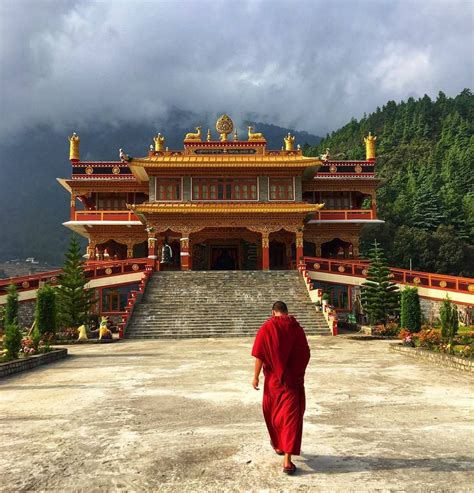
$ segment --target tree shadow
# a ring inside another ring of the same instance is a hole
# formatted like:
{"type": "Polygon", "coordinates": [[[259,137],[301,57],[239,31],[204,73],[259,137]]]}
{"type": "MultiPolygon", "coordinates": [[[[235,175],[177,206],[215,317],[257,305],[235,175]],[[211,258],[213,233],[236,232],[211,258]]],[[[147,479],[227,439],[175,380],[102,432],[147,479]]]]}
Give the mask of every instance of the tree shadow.
{"type": "Polygon", "coordinates": [[[341,474],[348,473],[402,469],[424,469],[436,472],[454,472],[458,471],[469,472],[474,470],[474,458],[465,456],[449,457],[409,458],[373,457],[375,456],[341,456],[319,455],[302,455],[303,462],[309,467],[310,471],[300,470],[300,474],[341,474]]]}

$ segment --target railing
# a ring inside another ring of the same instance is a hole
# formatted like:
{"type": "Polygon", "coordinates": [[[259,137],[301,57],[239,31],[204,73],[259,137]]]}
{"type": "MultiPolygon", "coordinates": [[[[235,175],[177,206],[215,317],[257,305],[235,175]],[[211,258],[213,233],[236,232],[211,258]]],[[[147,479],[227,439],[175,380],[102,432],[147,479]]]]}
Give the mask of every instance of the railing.
{"type": "MultiPolygon", "coordinates": [[[[445,290],[464,293],[474,293],[474,279],[470,278],[431,273],[395,268],[390,268],[391,276],[393,282],[401,284],[408,284],[428,288],[445,290]]],[[[309,271],[314,271],[356,277],[365,278],[367,274],[368,262],[361,260],[336,260],[324,258],[308,257],[304,257],[303,262],[303,269],[309,271]]]]}
{"type": "Polygon", "coordinates": [[[366,209],[338,210],[329,210],[321,210],[314,213],[312,219],[321,221],[338,220],[372,220],[376,219],[376,215],[374,211],[370,209],[366,209]]]}
{"type": "MultiPolygon", "coordinates": [[[[145,271],[148,261],[147,257],[137,259],[128,259],[120,261],[94,261],[86,262],[84,270],[86,278],[92,279],[117,275],[121,274],[145,271]]],[[[60,276],[63,270],[55,270],[53,271],[43,272],[26,276],[9,278],[0,280],[0,296],[6,294],[6,288],[13,283],[16,286],[18,291],[24,291],[37,289],[47,282],[53,285],[57,284],[60,276]]]]}
{"type": "Polygon", "coordinates": [[[76,211],[74,214],[74,220],[77,221],[139,221],[139,219],[133,212],[129,211],[108,211],[104,210],[94,211],[90,211],[76,211]]]}
{"type": "Polygon", "coordinates": [[[145,270],[142,278],[140,282],[138,291],[131,291],[128,296],[127,305],[125,309],[125,312],[122,316],[122,320],[119,326],[119,338],[123,338],[125,334],[127,328],[131,320],[132,316],[136,303],[141,301],[141,300],[144,295],[146,288],[149,279],[153,273],[153,268],[149,265],[145,270]]]}

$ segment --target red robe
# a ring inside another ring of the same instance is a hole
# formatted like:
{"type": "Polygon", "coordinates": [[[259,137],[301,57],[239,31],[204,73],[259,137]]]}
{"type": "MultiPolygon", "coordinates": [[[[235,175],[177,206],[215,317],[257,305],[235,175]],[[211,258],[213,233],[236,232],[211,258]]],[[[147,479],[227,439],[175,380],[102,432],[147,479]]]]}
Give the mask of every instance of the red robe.
{"type": "Polygon", "coordinates": [[[273,447],[290,454],[299,455],[301,447],[303,420],[305,404],[304,374],[310,358],[310,351],[304,330],[293,316],[284,315],[268,319],[259,330],[256,336],[252,351],[253,356],[263,361],[263,370],[265,376],[263,398],[263,412],[273,447]]]}

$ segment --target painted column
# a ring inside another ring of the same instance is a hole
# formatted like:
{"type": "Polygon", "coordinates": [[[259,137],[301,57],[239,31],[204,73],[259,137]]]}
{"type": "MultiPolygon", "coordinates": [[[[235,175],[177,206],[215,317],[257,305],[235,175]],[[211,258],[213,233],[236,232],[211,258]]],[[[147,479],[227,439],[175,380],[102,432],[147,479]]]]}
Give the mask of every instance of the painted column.
{"type": "Polygon", "coordinates": [[[132,258],[133,258],[133,243],[129,242],[127,244],[127,259],[132,258]]]}
{"type": "Polygon", "coordinates": [[[303,231],[297,231],[296,234],[296,261],[297,267],[300,263],[304,253],[303,248],[303,231]]]}
{"type": "Polygon", "coordinates": [[[162,254],[163,244],[164,240],[162,238],[158,238],[156,244],[156,253],[157,257],[155,266],[157,271],[160,271],[162,268],[161,262],[162,258],[162,254]]]}
{"type": "Polygon", "coordinates": [[[75,220],[76,206],[76,195],[73,193],[71,193],[70,210],[70,220],[75,220]]]}
{"type": "Polygon", "coordinates": [[[180,254],[181,266],[181,270],[188,270],[190,269],[189,248],[189,237],[185,237],[183,236],[180,240],[180,254]]]}
{"type": "Polygon", "coordinates": [[[262,270],[269,270],[270,268],[269,251],[269,233],[265,232],[261,232],[262,244],[262,270]]]}
{"type": "Polygon", "coordinates": [[[95,260],[95,255],[96,243],[89,238],[89,243],[87,249],[88,260],[95,260]]]}
{"type": "Polygon", "coordinates": [[[157,262],[157,241],[155,233],[149,231],[148,236],[148,259],[147,264],[153,268],[153,270],[155,270],[157,262]]]}
{"type": "Polygon", "coordinates": [[[377,212],[376,195],[374,194],[372,195],[371,196],[371,201],[372,215],[372,219],[376,219],[377,217],[377,212]]]}

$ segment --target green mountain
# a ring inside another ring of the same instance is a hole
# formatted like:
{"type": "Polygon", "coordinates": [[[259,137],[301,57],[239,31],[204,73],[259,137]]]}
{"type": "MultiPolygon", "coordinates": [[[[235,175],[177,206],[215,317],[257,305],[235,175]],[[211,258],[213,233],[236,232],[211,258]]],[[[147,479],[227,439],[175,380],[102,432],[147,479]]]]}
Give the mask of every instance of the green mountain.
{"type": "Polygon", "coordinates": [[[313,156],[321,154],[329,147],[332,155],[342,159],[365,159],[363,138],[370,131],[377,136],[376,175],[384,181],[377,192],[378,215],[387,222],[383,225],[365,227],[362,234],[361,251],[366,254],[375,238],[381,243],[392,266],[408,268],[411,260],[413,269],[454,275],[474,276],[474,96],[468,88],[453,99],[440,92],[435,102],[426,95],[418,100],[411,98],[398,104],[391,100],[382,108],[358,121],[354,118],[345,126],[329,135],[318,145],[305,147],[305,154],[313,156]]]}

